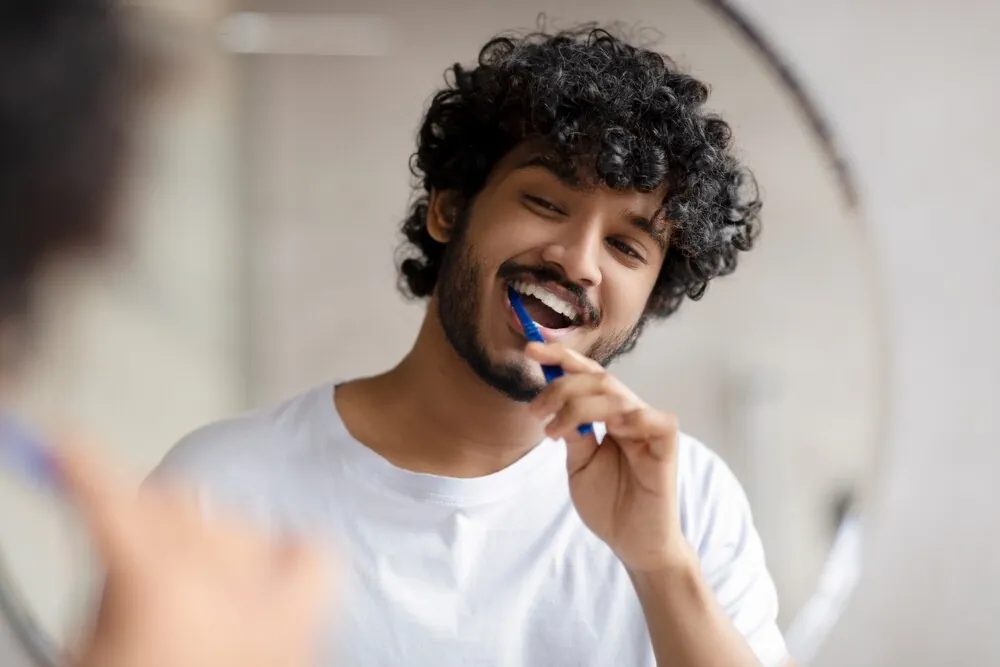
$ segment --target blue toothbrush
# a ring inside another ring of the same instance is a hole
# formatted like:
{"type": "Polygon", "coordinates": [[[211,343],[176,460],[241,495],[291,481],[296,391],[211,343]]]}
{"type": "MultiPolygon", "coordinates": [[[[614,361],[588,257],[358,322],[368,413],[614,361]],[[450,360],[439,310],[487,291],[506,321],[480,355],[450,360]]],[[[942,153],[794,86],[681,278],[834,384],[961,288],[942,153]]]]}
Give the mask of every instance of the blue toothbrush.
{"type": "Polygon", "coordinates": [[[48,448],[41,440],[9,418],[0,414],[0,469],[5,468],[32,482],[50,488],[58,488],[58,476],[51,460],[47,454],[48,448]]]}
{"type": "MultiPolygon", "coordinates": [[[[546,342],[530,315],[525,308],[518,292],[509,287],[508,292],[509,298],[527,339],[533,342],[542,343],[546,342]]],[[[564,375],[563,369],[558,366],[542,364],[542,369],[546,382],[550,383],[564,375]]],[[[576,428],[581,435],[588,435],[593,433],[593,428],[591,424],[581,424],[576,428]]]]}

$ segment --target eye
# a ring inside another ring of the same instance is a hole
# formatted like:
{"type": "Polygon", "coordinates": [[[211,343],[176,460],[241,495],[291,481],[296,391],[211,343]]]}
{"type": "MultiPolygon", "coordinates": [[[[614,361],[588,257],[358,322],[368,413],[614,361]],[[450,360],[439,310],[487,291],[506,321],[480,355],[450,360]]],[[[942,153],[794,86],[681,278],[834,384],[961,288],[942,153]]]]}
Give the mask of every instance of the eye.
{"type": "Polygon", "coordinates": [[[608,243],[618,251],[630,258],[638,261],[645,262],[645,257],[629,243],[620,239],[615,239],[613,238],[608,240],[608,243]]]}
{"type": "Polygon", "coordinates": [[[537,196],[527,194],[523,194],[523,199],[531,206],[537,209],[542,209],[546,212],[558,215],[565,215],[565,211],[556,205],[549,201],[537,196]]]}

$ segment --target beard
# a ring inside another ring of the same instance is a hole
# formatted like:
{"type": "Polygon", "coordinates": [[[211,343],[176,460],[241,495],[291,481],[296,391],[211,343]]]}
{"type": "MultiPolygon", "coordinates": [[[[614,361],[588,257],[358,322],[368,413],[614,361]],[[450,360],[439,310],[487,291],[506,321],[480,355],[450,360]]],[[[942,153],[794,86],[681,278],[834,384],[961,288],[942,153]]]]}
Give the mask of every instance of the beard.
{"type": "MultiPolygon", "coordinates": [[[[437,313],[446,337],[452,347],[480,379],[488,385],[514,401],[530,402],[545,388],[545,382],[540,373],[532,369],[533,362],[526,360],[518,362],[497,362],[491,358],[484,344],[480,328],[483,288],[482,265],[474,247],[464,239],[465,224],[457,225],[457,233],[445,249],[437,285],[437,313]]],[[[644,315],[633,327],[623,332],[603,338],[592,346],[585,355],[606,367],[616,358],[633,348],[646,320],[644,315]]],[[[519,266],[509,263],[500,268],[498,275],[512,277],[519,271],[519,266]]],[[[529,275],[531,270],[528,266],[520,270],[521,275],[529,275]]]]}

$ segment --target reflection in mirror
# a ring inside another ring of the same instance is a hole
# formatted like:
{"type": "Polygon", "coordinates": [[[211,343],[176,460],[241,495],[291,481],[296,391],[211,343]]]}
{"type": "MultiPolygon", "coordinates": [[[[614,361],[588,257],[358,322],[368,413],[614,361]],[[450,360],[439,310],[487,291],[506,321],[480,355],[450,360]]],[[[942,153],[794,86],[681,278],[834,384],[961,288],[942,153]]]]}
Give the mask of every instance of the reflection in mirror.
{"type": "MultiPolygon", "coordinates": [[[[849,492],[860,499],[877,458],[883,369],[878,292],[863,224],[841,190],[836,172],[791,94],[744,37],[712,10],[694,1],[551,7],[548,22],[563,26],[587,19],[638,25],[685,69],[712,85],[710,104],[732,124],[738,148],[761,186],[763,231],[754,250],[742,257],[734,275],[713,282],[703,300],[684,304],[674,316],[650,326],[634,351],[615,363],[614,372],[649,403],[676,412],[685,430],[707,443],[728,462],[746,489],[781,599],[781,623],[786,628],[811,594],[832,544],[839,499],[849,492]]],[[[252,96],[247,134],[253,137],[248,209],[254,226],[252,306],[254,402],[267,403],[328,377],[348,378],[373,372],[402,355],[410,346],[424,309],[400,301],[393,281],[391,249],[409,192],[406,166],[419,113],[440,83],[443,63],[471,61],[486,38],[507,28],[533,28],[539,4],[510,2],[457,15],[425,1],[379,13],[393,33],[389,48],[378,58],[260,57],[243,62],[252,96]]]]}
{"type": "MultiPolygon", "coordinates": [[[[708,106],[732,125],[738,159],[748,163],[760,187],[763,233],[733,275],[712,280],[703,300],[687,301],[668,319],[650,321],[634,350],[616,360],[609,370],[647,404],[678,416],[682,430],[718,453],[744,488],[780,602],[777,624],[804,657],[812,650],[811,629],[824,623],[810,600],[844,517],[853,517],[878,459],[883,379],[881,314],[865,232],[808,120],[772,66],[733,24],[700,2],[550,3],[514,1],[457,12],[442,2],[368,3],[363,15],[330,5],[258,0],[220,24],[222,52],[203,49],[185,65],[190,71],[145,120],[136,174],[124,212],[131,222],[124,250],[112,266],[52,282],[40,330],[47,334],[19,395],[20,411],[40,421],[57,414],[87,426],[137,467],[151,470],[178,439],[194,428],[247,408],[274,405],[310,388],[385,372],[411,351],[424,318],[425,304],[402,299],[397,289],[394,251],[415,183],[409,169],[416,129],[447,67],[456,61],[471,65],[484,42],[499,32],[535,29],[540,10],[549,31],[589,21],[618,24],[712,87],[708,106]]],[[[51,508],[22,507],[2,502],[0,536],[5,558],[47,631],[62,638],[78,619],[65,593],[80,590],[81,567],[52,541],[64,538],[61,520],[51,508]]],[[[206,457],[177,449],[166,465],[217,485],[224,498],[279,522],[268,493],[290,502],[315,481],[308,475],[290,482],[274,461],[264,462],[252,429],[232,454],[209,442],[206,457]]],[[[441,472],[384,437],[373,419],[349,420],[322,425],[373,446],[350,452],[351,462],[395,477],[402,468],[441,472]]],[[[453,575],[504,551],[485,534],[462,538],[462,530],[484,530],[466,510],[435,539],[461,539],[469,553],[438,553],[456,560],[453,575]]],[[[389,576],[425,604],[435,584],[427,570],[410,571],[387,551],[367,575],[389,576]]],[[[366,414],[366,400],[389,390],[373,382],[371,392],[345,392],[337,398],[342,414],[366,414]]],[[[197,35],[215,30],[215,17],[181,16],[197,35]]],[[[533,249],[508,244],[508,256],[530,265],[533,249]]],[[[326,502],[375,502],[348,489],[326,502]]],[[[412,416],[386,405],[376,412],[387,420],[412,416]]],[[[689,477],[693,502],[711,493],[689,477]]],[[[691,515],[710,530],[711,514],[704,508],[691,515]]],[[[588,645],[573,625],[564,641],[588,645]]],[[[541,181],[544,190],[570,197],[557,183],[541,181]]],[[[410,511],[385,505],[386,517],[410,511]]],[[[24,492],[3,488],[23,505],[24,492]]],[[[444,491],[420,485],[425,495],[444,491]]],[[[484,461],[503,460],[488,450],[484,461]]],[[[556,202],[556,216],[570,205],[556,202]]]]}

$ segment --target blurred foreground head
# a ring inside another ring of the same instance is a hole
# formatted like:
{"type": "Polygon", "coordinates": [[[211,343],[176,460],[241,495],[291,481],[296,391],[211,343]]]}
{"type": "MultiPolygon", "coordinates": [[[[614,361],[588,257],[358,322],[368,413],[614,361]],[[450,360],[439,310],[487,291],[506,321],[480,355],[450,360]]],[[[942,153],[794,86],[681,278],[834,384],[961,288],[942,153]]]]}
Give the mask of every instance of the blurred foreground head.
{"type": "Polygon", "coordinates": [[[32,284],[43,266],[57,255],[101,244],[108,227],[117,183],[123,166],[138,71],[116,4],[108,0],[1,0],[0,5],[0,333],[9,326],[12,317],[24,314],[29,307],[32,284]]]}

